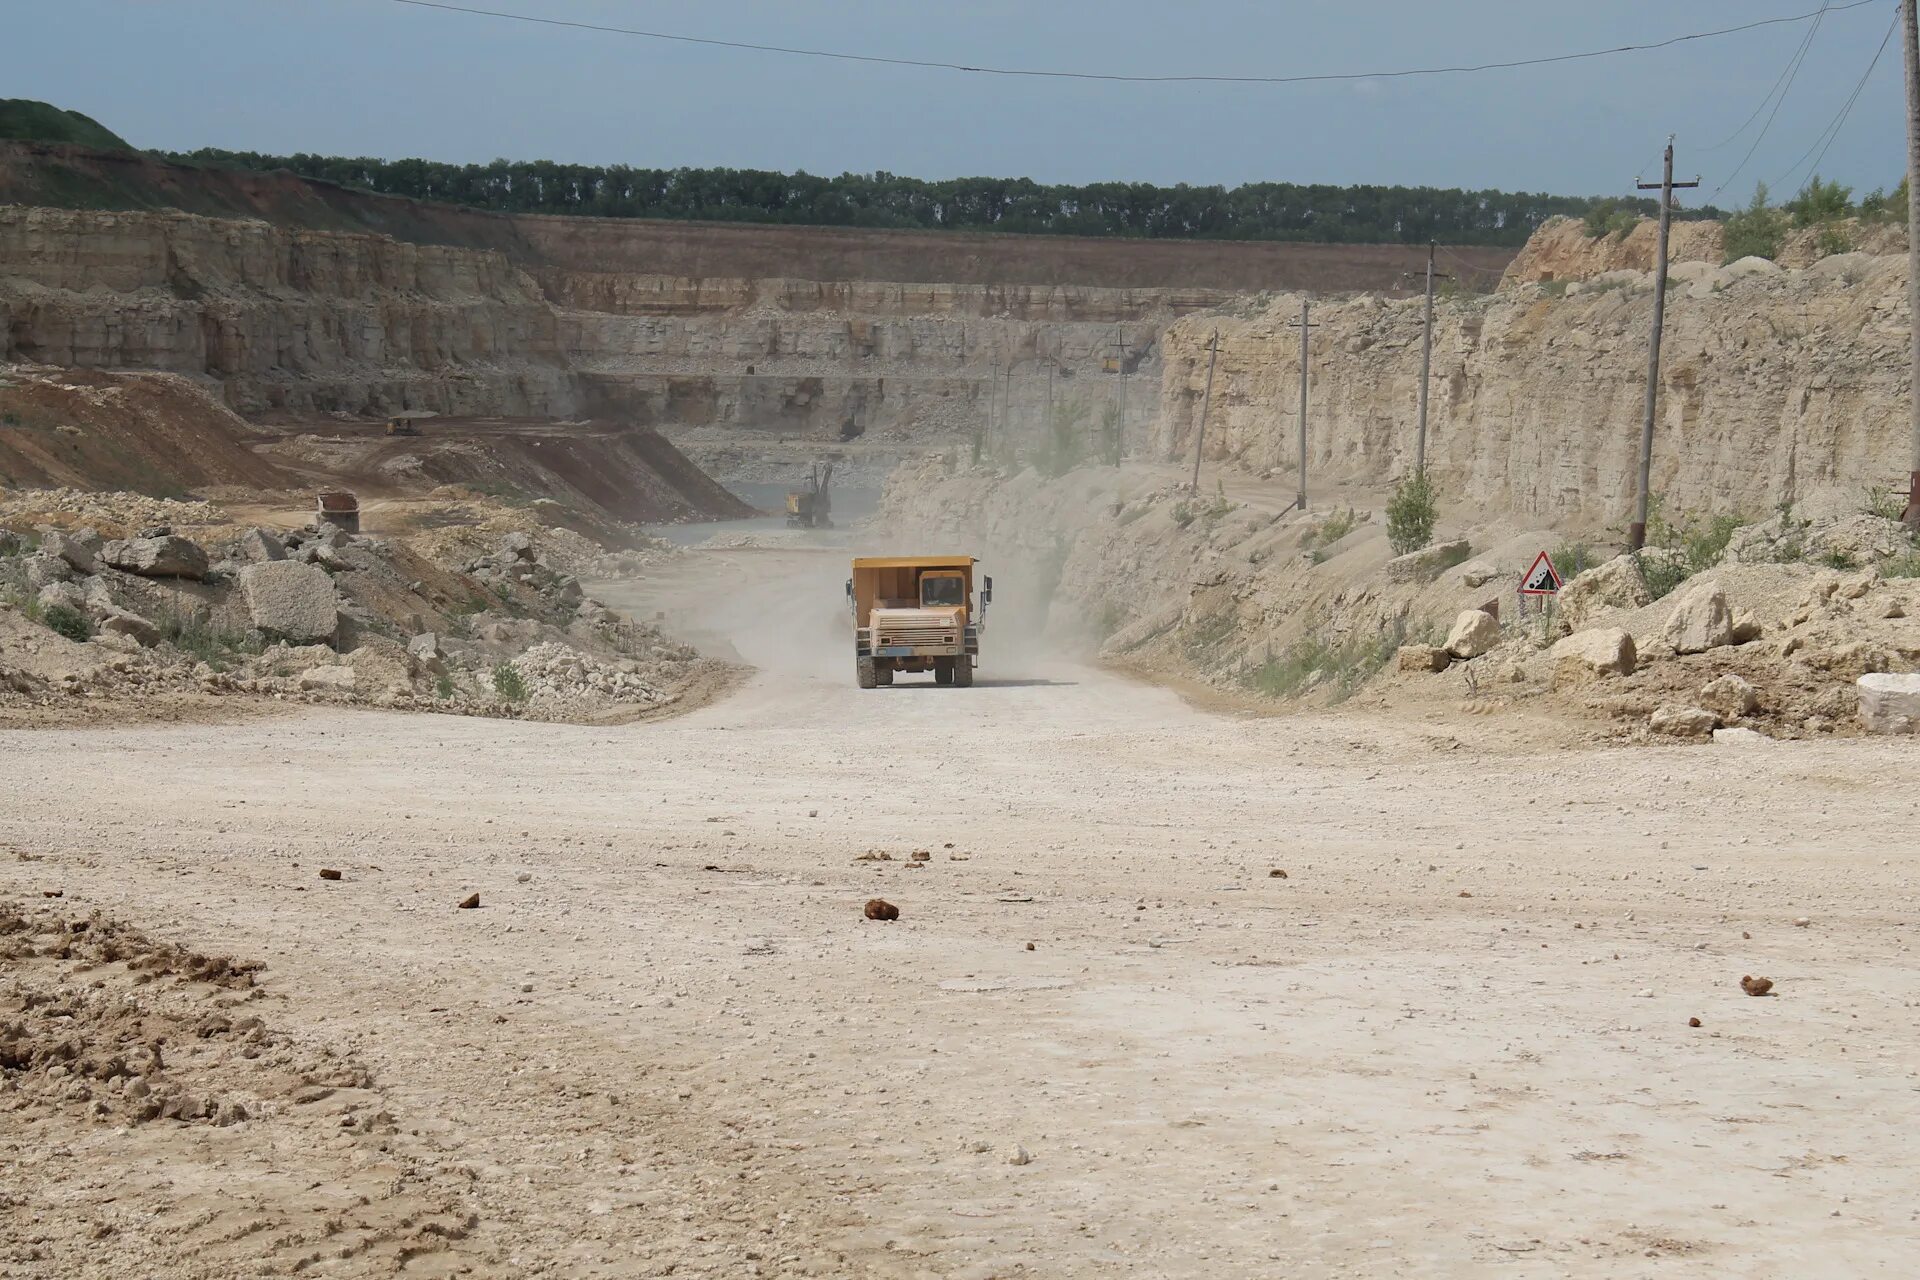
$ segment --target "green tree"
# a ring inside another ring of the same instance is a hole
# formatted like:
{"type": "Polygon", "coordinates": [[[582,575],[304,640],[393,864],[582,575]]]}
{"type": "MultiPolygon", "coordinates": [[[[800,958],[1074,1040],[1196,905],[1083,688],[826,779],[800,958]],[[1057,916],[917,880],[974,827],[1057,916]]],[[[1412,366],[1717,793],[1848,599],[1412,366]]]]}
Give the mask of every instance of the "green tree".
{"type": "Polygon", "coordinates": [[[1797,227],[1808,227],[1845,218],[1854,212],[1851,200],[1852,189],[1835,181],[1823,183],[1819,175],[1815,174],[1793,199],[1784,206],[1797,227]]]}
{"type": "Polygon", "coordinates": [[[1437,500],[1429,478],[1423,470],[1402,478],[1396,485],[1386,507],[1388,539],[1395,555],[1403,555],[1423,548],[1431,542],[1437,522],[1437,500]]]}
{"type": "Polygon", "coordinates": [[[1731,262],[1749,256],[1771,260],[1778,255],[1787,229],[1787,216],[1779,210],[1768,206],[1768,188],[1762,183],[1757,185],[1752,199],[1745,208],[1727,218],[1724,225],[1724,262],[1731,262]]]}

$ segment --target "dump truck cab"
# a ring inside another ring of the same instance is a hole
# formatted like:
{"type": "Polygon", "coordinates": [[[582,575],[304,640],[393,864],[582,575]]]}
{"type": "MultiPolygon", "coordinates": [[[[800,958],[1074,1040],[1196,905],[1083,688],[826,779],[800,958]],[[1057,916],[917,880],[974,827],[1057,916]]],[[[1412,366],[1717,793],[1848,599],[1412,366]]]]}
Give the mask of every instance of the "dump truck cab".
{"type": "Polygon", "coordinates": [[[862,689],[892,684],[896,673],[932,672],[937,684],[965,687],[972,684],[986,608],[992,598],[992,578],[982,578],[976,599],[974,558],[963,556],[855,557],[845,591],[855,625],[856,679],[862,689]]]}

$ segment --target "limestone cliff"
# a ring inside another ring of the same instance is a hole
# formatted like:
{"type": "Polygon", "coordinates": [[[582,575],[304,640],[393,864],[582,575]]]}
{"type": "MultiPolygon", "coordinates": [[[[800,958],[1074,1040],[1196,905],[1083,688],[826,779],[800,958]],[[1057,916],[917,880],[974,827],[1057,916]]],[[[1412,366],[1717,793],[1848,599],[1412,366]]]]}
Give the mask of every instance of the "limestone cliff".
{"type": "MultiPolygon", "coordinates": [[[[1886,484],[1904,469],[1908,331],[1905,258],[1847,254],[1795,271],[1752,260],[1722,269],[1698,261],[1679,265],[1669,296],[1653,482],[1672,510],[1738,510],[1754,516],[1821,486],[1886,484]]],[[[1634,491],[1652,299],[1649,276],[1618,272],[1563,295],[1535,284],[1510,287],[1496,295],[1443,301],[1436,312],[1427,462],[1446,500],[1536,517],[1615,523],[1627,514],[1634,491]]],[[[1368,296],[1316,306],[1311,351],[1310,475],[1344,482],[1381,485],[1410,467],[1414,448],[1421,337],[1421,302],[1368,296]]],[[[1209,337],[1217,326],[1222,346],[1206,436],[1206,455],[1251,472],[1296,466],[1297,342],[1287,324],[1299,302],[1284,296],[1265,306],[1183,318],[1168,331],[1157,453],[1168,458],[1190,456],[1199,416],[1209,337]]]]}

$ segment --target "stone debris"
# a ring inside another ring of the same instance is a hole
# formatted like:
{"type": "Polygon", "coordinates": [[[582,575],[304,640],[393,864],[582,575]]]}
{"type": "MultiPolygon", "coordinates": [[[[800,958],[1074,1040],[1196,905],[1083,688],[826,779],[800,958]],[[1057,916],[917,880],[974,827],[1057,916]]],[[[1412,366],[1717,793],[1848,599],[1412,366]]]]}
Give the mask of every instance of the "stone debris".
{"type": "Polygon", "coordinates": [[[1609,611],[1626,611],[1643,607],[1652,601],[1640,564],[1632,555],[1623,554],[1576,575],[1564,583],[1556,598],[1559,614],[1576,631],[1609,611]]]}
{"type": "Polygon", "coordinates": [[[331,868],[321,868],[318,873],[320,879],[330,881],[338,881],[342,879],[342,873],[340,870],[331,868]]]}
{"type": "Polygon", "coordinates": [[[1402,645],[1397,652],[1397,669],[1404,673],[1437,673],[1445,671],[1451,663],[1452,656],[1445,647],[1425,644],[1402,645]]]}
{"type": "Polygon", "coordinates": [[[461,900],[457,904],[458,909],[468,910],[480,908],[481,902],[479,892],[473,892],[461,900]]]}
{"type": "Polygon", "coordinates": [[[1007,1163],[1014,1166],[1024,1166],[1032,1163],[1033,1157],[1029,1150],[1022,1144],[1014,1143],[1007,1150],[1007,1163]]]}
{"type": "Polygon", "coordinates": [[[876,898],[868,901],[864,908],[865,919],[883,921],[893,921],[899,918],[900,912],[898,907],[883,899],[876,898]]]}
{"type": "Polygon", "coordinates": [[[1770,978],[1762,976],[1758,977],[1747,974],[1740,979],[1740,985],[1743,991],[1750,996],[1756,997],[1765,996],[1771,993],[1774,984],[1770,978]]]}

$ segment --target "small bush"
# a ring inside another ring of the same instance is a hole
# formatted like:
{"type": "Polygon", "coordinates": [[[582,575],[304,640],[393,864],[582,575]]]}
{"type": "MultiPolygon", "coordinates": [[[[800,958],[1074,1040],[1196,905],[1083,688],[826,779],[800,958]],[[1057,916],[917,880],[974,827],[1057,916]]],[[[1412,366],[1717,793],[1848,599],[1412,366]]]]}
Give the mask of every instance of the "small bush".
{"type": "Polygon", "coordinates": [[[1646,542],[1647,550],[1656,554],[1637,553],[1635,560],[1650,593],[1656,599],[1663,598],[1687,579],[1714,566],[1720,559],[1733,535],[1745,521],[1737,513],[1705,516],[1690,513],[1676,522],[1668,518],[1657,501],[1650,505],[1646,542]]]}
{"type": "Polygon", "coordinates": [[[1087,460],[1087,444],[1085,426],[1089,408],[1083,403],[1057,405],[1051,415],[1041,447],[1031,453],[1027,460],[1039,474],[1047,478],[1058,478],[1087,460]]]}
{"type": "Polygon", "coordinates": [[[1908,181],[1904,178],[1891,194],[1878,189],[1862,200],[1859,207],[1859,215],[1863,221],[1874,223],[1905,222],[1909,213],[1909,188],[1908,181]]]}
{"type": "Polygon", "coordinates": [[[1863,513],[1879,518],[1898,521],[1904,516],[1907,496],[1891,486],[1876,485],[1870,487],[1867,491],[1862,509],[1863,513]]]}
{"type": "Polygon", "coordinates": [[[1252,669],[1242,678],[1245,686],[1268,697],[1286,698],[1307,690],[1317,672],[1331,684],[1332,701],[1339,702],[1348,698],[1391,661],[1410,633],[1404,618],[1372,636],[1350,637],[1336,643],[1317,630],[1275,655],[1270,652],[1260,666],[1252,669]]]}
{"type": "Polygon", "coordinates": [[[1313,531],[1308,540],[1309,549],[1313,552],[1316,563],[1322,560],[1324,551],[1347,536],[1359,524],[1356,511],[1350,507],[1344,511],[1335,513],[1313,531]]]}
{"type": "Polygon", "coordinates": [[[452,699],[456,691],[454,683],[449,674],[443,673],[436,678],[434,689],[436,697],[442,700],[452,699]]]}
{"type": "Polygon", "coordinates": [[[511,663],[501,663],[492,671],[492,684],[497,694],[509,702],[517,703],[526,699],[529,694],[523,677],[511,663]]]}
{"type": "Polygon", "coordinates": [[[230,632],[215,627],[209,615],[196,612],[182,613],[169,611],[157,617],[155,622],[163,638],[181,652],[205,663],[215,671],[227,671],[240,655],[256,655],[264,651],[263,639],[256,633],[230,632]]]}
{"type": "Polygon", "coordinates": [[[1724,263],[1751,256],[1772,260],[1778,256],[1787,228],[1787,215],[1767,205],[1768,193],[1764,183],[1757,186],[1753,198],[1745,208],[1729,216],[1724,223],[1724,263]]]}
{"type": "Polygon", "coordinates": [[[1884,562],[1879,567],[1881,576],[1888,579],[1899,578],[1909,579],[1920,578],[1920,551],[1914,551],[1884,562]]]}
{"type": "Polygon", "coordinates": [[[1569,580],[1599,562],[1586,542],[1564,542],[1549,551],[1550,561],[1564,580],[1569,580]]]}
{"type": "Polygon", "coordinates": [[[1794,198],[1785,205],[1785,210],[1791,214],[1795,226],[1805,228],[1844,219],[1854,213],[1851,198],[1852,188],[1844,186],[1836,181],[1823,183],[1816,173],[1794,198]]]}
{"type": "Polygon", "coordinates": [[[86,616],[68,605],[55,604],[44,608],[41,618],[43,624],[60,635],[75,642],[84,643],[92,638],[94,630],[86,616]]]}
{"type": "Polygon", "coordinates": [[[1816,234],[1815,245],[1816,251],[1822,258],[1852,252],[1854,245],[1852,238],[1844,227],[1836,224],[1829,224],[1821,228],[1816,234]]]}
{"type": "Polygon", "coordinates": [[[1431,543],[1437,520],[1437,505],[1431,482],[1423,471],[1400,479],[1386,507],[1387,528],[1390,545],[1396,555],[1403,555],[1423,548],[1431,543]]]}
{"type": "Polygon", "coordinates": [[[1584,218],[1584,231],[1590,239],[1598,239],[1609,236],[1619,238],[1629,233],[1639,221],[1639,215],[1632,209],[1624,206],[1620,200],[1610,198],[1597,201],[1590,207],[1584,218]]]}

